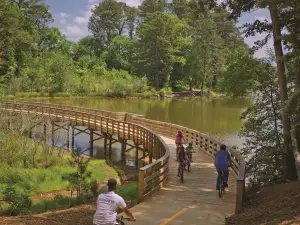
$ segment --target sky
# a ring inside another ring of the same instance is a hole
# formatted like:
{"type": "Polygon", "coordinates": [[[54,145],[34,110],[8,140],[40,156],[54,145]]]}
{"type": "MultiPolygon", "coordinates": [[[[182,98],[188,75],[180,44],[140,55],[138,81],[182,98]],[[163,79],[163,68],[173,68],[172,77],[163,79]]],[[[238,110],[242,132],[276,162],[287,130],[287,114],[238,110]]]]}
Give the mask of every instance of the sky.
{"type": "MultiPolygon", "coordinates": [[[[91,9],[102,0],[44,0],[47,5],[49,5],[54,21],[53,25],[61,29],[62,33],[66,35],[69,40],[76,41],[90,34],[87,26],[89,18],[91,15],[91,9]]],[[[270,16],[267,10],[257,10],[250,13],[244,13],[239,21],[238,26],[241,26],[242,24],[251,22],[257,19],[263,20],[265,19],[270,20],[270,16]]],[[[268,45],[261,49],[256,52],[255,55],[258,59],[259,58],[266,56],[266,52],[267,48],[272,48],[272,39],[268,44],[268,45]]],[[[254,37],[245,38],[245,42],[250,46],[253,46],[254,42],[261,39],[265,36],[258,34],[254,37]]],[[[124,2],[128,5],[137,7],[143,0],[118,0],[116,1],[124,2]]]]}

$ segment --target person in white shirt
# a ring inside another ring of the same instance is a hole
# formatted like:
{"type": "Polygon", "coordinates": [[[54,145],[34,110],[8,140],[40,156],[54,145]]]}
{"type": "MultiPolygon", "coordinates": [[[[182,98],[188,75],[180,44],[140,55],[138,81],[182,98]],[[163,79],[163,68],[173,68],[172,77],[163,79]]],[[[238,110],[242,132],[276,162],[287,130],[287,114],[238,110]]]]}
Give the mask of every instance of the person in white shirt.
{"type": "Polygon", "coordinates": [[[93,224],[100,225],[113,225],[117,224],[116,221],[117,213],[121,213],[122,211],[129,217],[131,221],[135,221],[135,218],[127,207],[125,202],[123,198],[115,193],[114,191],[116,190],[117,183],[116,179],[110,179],[107,184],[108,186],[108,192],[103,193],[98,196],[96,213],[94,215],[93,224]]]}

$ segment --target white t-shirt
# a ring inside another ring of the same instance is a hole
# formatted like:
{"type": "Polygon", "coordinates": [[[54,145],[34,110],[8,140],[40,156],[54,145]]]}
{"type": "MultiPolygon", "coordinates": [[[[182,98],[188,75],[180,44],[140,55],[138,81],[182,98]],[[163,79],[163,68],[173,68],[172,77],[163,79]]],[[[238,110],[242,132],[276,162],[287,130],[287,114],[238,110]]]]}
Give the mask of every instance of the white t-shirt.
{"type": "Polygon", "coordinates": [[[93,223],[97,225],[108,225],[115,224],[116,222],[117,210],[118,208],[122,209],[126,208],[126,204],[123,198],[113,192],[107,192],[98,196],[97,203],[97,209],[95,215],[94,213],[94,218],[93,223]]]}

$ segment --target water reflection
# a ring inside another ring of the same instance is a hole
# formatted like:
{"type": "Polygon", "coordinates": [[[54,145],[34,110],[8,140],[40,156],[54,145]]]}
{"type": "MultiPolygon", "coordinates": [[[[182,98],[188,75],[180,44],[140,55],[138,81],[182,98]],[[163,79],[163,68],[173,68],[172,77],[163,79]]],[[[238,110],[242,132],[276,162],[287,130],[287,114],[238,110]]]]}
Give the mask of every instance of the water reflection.
{"type": "Polygon", "coordinates": [[[220,99],[213,99],[205,98],[189,100],[163,99],[164,100],[144,99],[115,99],[93,98],[73,98],[69,99],[52,99],[45,101],[47,102],[59,104],[65,104],[84,107],[94,108],[113,111],[123,111],[145,115],[147,118],[162,121],[174,123],[188,127],[213,136],[232,145],[241,145],[241,140],[237,137],[237,133],[242,125],[242,121],[240,117],[241,112],[250,105],[251,101],[252,100],[244,98],[230,99],[226,98],[220,99]]]}

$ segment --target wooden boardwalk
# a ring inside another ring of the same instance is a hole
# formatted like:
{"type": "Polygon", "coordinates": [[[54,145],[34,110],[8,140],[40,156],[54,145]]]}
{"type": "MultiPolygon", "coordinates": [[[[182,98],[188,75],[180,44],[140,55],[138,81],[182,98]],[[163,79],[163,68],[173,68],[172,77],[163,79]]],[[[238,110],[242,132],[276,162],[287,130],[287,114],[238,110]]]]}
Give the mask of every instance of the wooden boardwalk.
{"type": "Polygon", "coordinates": [[[213,159],[202,151],[198,150],[193,154],[192,173],[185,172],[184,183],[182,184],[177,176],[177,166],[174,140],[168,138],[164,138],[165,141],[169,146],[171,154],[170,161],[169,179],[166,185],[159,192],[148,198],[143,202],[132,209],[133,212],[137,219],[137,221],[133,224],[140,225],[164,225],[168,224],[173,225],[181,224],[188,225],[220,225],[225,224],[225,217],[234,213],[236,204],[236,179],[231,174],[229,180],[229,191],[225,193],[223,199],[219,198],[218,193],[215,189],[216,178],[217,174],[214,167],[213,159]]]}
{"type": "Polygon", "coordinates": [[[176,224],[193,225],[219,225],[224,224],[226,217],[241,209],[244,195],[245,171],[245,163],[239,153],[232,149],[229,150],[233,164],[229,181],[229,191],[227,191],[221,200],[215,188],[217,174],[213,162],[214,155],[221,143],[206,135],[194,130],[174,124],[165,123],[146,119],[138,115],[127,113],[117,113],[66,106],[38,103],[15,102],[2,100],[0,103],[1,108],[9,113],[26,114],[30,114],[55,121],[66,121],[72,125],[83,126],[110,136],[115,135],[121,140],[130,140],[134,142],[136,147],[143,146],[145,152],[149,158],[149,164],[139,169],[138,198],[143,202],[131,209],[138,220],[133,224],[158,225],[176,224]],[[174,140],[165,137],[174,137],[178,130],[182,131],[186,140],[193,141],[196,152],[193,157],[192,169],[191,173],[185,172],[184,183],[182,184],[177,176],[177,170],[178,166],[175,157],[176,153],[174,140]],[[163,139],[158,134],[164,135],[163,139]],[[169,182],[165,182],[167,178],[169,182]]]}

